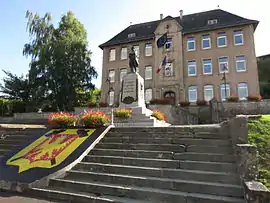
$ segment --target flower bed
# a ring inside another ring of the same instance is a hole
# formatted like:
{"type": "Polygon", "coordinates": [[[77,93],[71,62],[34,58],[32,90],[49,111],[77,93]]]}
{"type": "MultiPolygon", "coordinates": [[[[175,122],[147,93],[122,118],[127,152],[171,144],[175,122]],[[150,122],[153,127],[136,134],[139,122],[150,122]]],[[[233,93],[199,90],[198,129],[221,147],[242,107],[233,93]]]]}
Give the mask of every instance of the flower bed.
{"type": "Polygon", "coordinates": [[[203,106],[207,105],[207,101],[203,100],[197,100],[196,103],[198,106],[203,106]]]}
{"type": "Polygon", "coordinates": [[[230,102],[238,102],[239,101],[239,97],[237,96],[231,96],[227,98],[227,101],[230,102]]]}
{"type": "Polygon", "coordinates": [[[168,99],[154,99],[150,101],[150,104],[154,105],[155,104],[162,104],[160,105],[172,104],[172,100],[168,99]]]}
{"type": "Polygon", "coordinates": [[[166,117],[163,113],[158,110],[153,110],[153,112],[151,116],[154,117],[159,120],[164,120],[165,122],[166,118],[166,117]]]}
{"type": "Polygon", "coordinates": [[[120,109],[116,109],[114,112],[115,117],[124,118],[130,118],[132,114],[132,110],[127,108],[122,108],[120,109]]]}
{"type": "Polygon", "coordinates": [[[104,125],[109,123],[110,121],[109,117],[104,113],[99,111],[93,111],[89,110],[89,111],[83,113],[80,117],[80,123],[81,123],[86,127],[99,127],[104,126],[104,125]]]}
{"type": "Polygon", "coordinates": [[[57,113],[52,113],[48,116],[48,120],[49,124],[50,124],[54,127],[61,127],[66,128],[71,126],[75,126],[74,125],[77,120],[77,117],[73,114],[62,112],[55,112],[57,113]]]}
{"type": "Polygon", "coordinates": [[[190,104],[190,102],[188,101],[181,101],[179,102],[180,106],[182,106],[183,107],[191,105],[190,104]]]}
{"type": "Polygon", "coordinates": [[[247,98],[248,101],[261,101],[262,99],[261,95],[249,95],[247,98]]]}

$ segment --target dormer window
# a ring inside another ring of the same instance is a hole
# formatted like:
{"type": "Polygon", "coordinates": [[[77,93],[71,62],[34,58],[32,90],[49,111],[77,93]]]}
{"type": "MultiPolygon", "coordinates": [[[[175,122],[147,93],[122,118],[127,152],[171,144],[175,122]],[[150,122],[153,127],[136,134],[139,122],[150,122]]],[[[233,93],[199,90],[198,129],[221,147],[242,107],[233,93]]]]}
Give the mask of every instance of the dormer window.
{"type": "Polygon", "coordinates": [[[128,33],[128,38],[131,38],[136,36],[136,34],[134,33],[130,33],[129,35],[128,33]]]}
{"type": "Polygon", "coordinates": [[[208,25],[211,25],[219,23],[218,22],[218,20],[216,19],[211,19],[213,20],[208,20],[208,25]]]}

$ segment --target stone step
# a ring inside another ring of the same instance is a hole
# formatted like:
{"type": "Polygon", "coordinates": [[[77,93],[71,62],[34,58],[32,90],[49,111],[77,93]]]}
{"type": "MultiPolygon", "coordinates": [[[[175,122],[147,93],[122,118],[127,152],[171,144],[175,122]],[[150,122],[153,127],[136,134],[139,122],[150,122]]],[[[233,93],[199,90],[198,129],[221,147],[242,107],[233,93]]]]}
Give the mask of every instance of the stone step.
{"type": "Polygon", "coordinates": [[[12,150],[16,148],[17,146],[18,148],[18,144],[13,144],[2,142],[0,142],[0,149],[8,149],[12,150]]]}
{"type": "Polygon", "coordinates": [[[182,202],[189,203],[195,202],[206,203],[227,203],[231,202],[238,203],[243,203],[243,198],[236,198],[220,196],[208,195],[193,193],[189,193],[169,190],[149,188],[147,187],[142,187],[130,186],[126,187],[122,185],[118,185],[105,183],[93,182],[83,182],[70,180],[58,179],[51,179],[50,184],[51,187],[62,188],[68,188],[74,190],[86,192],[96,193],[104,195],[110,195],[114,196],[130,198],[140,200],[146,200],[151,201],[157,203],[165,202],[172,203],[178,203],[182,202]]]}
{"type": "Polygon", "coordinates": [[[153,202],[147,201],[135,200],[127,198],[117,197],[105,195],[100,195],[99,193],[93,194],[88,192],[84,192],[73,190],[71,190],[67,188],[54,188],[50,187],[52,188],[32,188],[31,193],[31,194],[35,194],[35,196],[40,197],[46,198],[46,199],[51,201],[55,200],[67,202],[72,203],[155,203],[153,202]]]}
{"type": "Polygon", "coordinates": [[[229,155],[210,153],[202,153],[190,152],[187,152],[183,153],[175,153],[173,157],[174,160],[184,160],[199,161],[216,162],[220,162],[235,163],[236,161],[236,156],[234,155],[229,155]]]}
{"type": "Polygon", "coordinates": [[[108,183],[113,184],[129,186],[148,187],[160,189],[172,190],[184,192],[189,192],[205,194],[226,196],[235,197],[242,197],[243,195],[242,187],[239,185],[226,184],[207,182],[196,181],[176,179],[169,179],[153,177],[142,176],[126,175],[118,174],[87,172],[69,171],[64,179],[67,180],[91,182],[91,181],[108,183]]]}
{"type": "Polygon", "coordinates": [[[2,156],[6,155],[10,152],[12,151],[8,149],[1,149],[0,147],[0,155],[2,156]]]}
{"type": "Polygon", "coordinates": [[[104,163],[128,165],[143,166],[153,167],[166,168],[179,168],[179,161],[175,160],[165,159],[157,159],[137,158],[128,157],[110,156],[105,156],[87,155],[83,160],[83,162],[93,162],[104,163]]]}
{"type": "Polygon", "coordinates": [[[240,183],[239,175],[235,173],[202,171],[195,170],[175,169],[162,168],[152,167],[139,166],[125,165],[115,165],[106,163],[106,164],[101,163],[81,162],[75,166],[72,170],[82,171],[89,172],[94,172],[113,173],[129,175],[131,174],[141,176],[141,175],[154,177],[165,178],[172,178],[185,180],[204,181],[217,182],[221,183],[236,184],[240,183]]]}
{"type": "Polygon", "coordinates": [[[91,155],[95,155],[104,156],[108,155],[108,151],[110,156],[114,156],[131,157],[144,158],[163,159],[173,159],[173,152],[165,151],[156,151],[138,150],[133,150],[115,149],[111,149],[93,148],[95,149],[91,150],[89,154],[91,155]]]}
{"type": "Polygon", "coordinates": [[[166,137],[155,137],[151,138],[147,137],[140,137],[132,136],[126,137],[122,136],[122,137],[106,135],[101,141],[101,143],[131,143],[135,144],[142,143],[161,144],[182,144],[193,145],[222,146],[232,146],[232,144],[231,140],[210,139],[190,138],[186,138],[166,137]]]}
{"type": "Polygon", "coordinates": [[[104,156],[108,155],[108,151],[110,156],[134,157],[141,158],[163,159],[184,160],[200,161],[219,162],[224,162],[235,163],[236,159],[237,158],[233,155],[228,155],[213,153],[201,153],[191,152],[175,153],[167,151],[156,151],[140,150],[136,150],[114,149],[109,149],[95,148],[88,154],[91,155],[95,155],[104,156]]]}
{"type": "Polygon", "coordinates": [[[174,133],[156,132],[138,132],[134,131],[132,132],[121,132],[117,133],[113,132],[108,132],[106,135],[106,137],[122,138],[135,138],[133,137],[140,138],[166,138],[170,139],[179,138],[191,138],[210,139],[215,139],[224,140],[224,139],[228,140],[229,138],[227,134],[209,133],[198,133],[194,134],[182,133],[174,133]]]}
{"type": "Polygon", "coordinates": [[[42,134],[46,132],[46,129],[34,129],[18,130],[14,130],[11,128],[9,129],[4,129],[0,130],[0,134],[15,135],[33,135],[37,134],[37,135],[41,133],[42,134]]]}
{"type": "Polygon", "coordinates": [[[162,151],[181,152],[194,152],[211,153],[230,154],[234,153],[232,147],[226,147],[206,146],[195,146],[193,145],[189,146],[177,144],[137,144],[123,143],[125,144],[118,142],[120,143],[99,143],[95,146],[98,148],[105,149],[124,149],[135,150],[162,151]]]}
{"type": "Polygon", "coordinates": [[[0,143],[7,144],[15,145],[19,145],[23,143],[25,143],[23,142],[29,140],[29,138],[27,139],[28,138],[23,139],[19,139],[8,137],[4,139],[3,138],[2,143],[0,139],[0,143]]]}
{"type": "Polygon", "coordinates": [[[180,169],[193,170],[211,171],[216,172],[223,172],[236,173],[236,165],[232,163],[211,162],[199,161],[182,161],[181,159],[180,164],[180,169]]]}

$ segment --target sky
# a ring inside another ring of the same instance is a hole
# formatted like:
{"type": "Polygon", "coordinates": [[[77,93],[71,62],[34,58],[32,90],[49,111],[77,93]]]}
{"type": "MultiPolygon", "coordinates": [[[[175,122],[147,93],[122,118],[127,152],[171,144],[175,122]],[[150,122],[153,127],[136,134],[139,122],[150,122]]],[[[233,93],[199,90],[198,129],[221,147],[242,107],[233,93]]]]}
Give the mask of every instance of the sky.
{"type": "Polygon", "coordinates": [[[161,12],[165,17],[168,15],[174,16],[179,16],[179,10],[183,10],[184,14],[188,14],[200,12],[219,8],[246,18],[260,21],[255,33],[256,56],[270,54],[270,40],[268,39],[270,35],[270,12],[265,0],[256,0],[256,2],[249,3],[245,0],[195,0],[191,1],[169,0],[163,1],[159,0],[0,0],[0,81],[2,81],[4,74],[1,70],[7,70],[18,75],[25,74],[29,71],[29,59],[23,56],[22,52],[24,44],[29,42],[29,36],[26,30],[26,20],[25,15],[27,10],[43,15],[47,12],[51,13],[55,23],[59,22],[61,16],[67,12],[72,11],[82,24],[83,23],[88,34],[89,47],[92,52],[92,64],[96,69],[99,75],[97,79],[93,81],[98,88],[100,88],[101,82],[102,56],[102,51],[98,46],[110,39],[117,34],[130,25],[130,23],[135,24],[159,19],[161,12]]]}

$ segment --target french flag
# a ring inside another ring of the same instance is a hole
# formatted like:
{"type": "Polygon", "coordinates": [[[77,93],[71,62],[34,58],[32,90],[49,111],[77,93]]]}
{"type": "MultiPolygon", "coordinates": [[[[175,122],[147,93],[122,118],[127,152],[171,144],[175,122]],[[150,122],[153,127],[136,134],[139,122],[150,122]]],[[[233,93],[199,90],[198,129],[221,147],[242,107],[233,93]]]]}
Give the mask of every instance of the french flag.
{"type": "Polygon", "coordinates": [[[167,58],[165,55],[161,63],[160,64],[160,65],[156,71],[156,73],[159,73],[161,71],[162,67],[164,67],[167,63],[167,58]]]}

